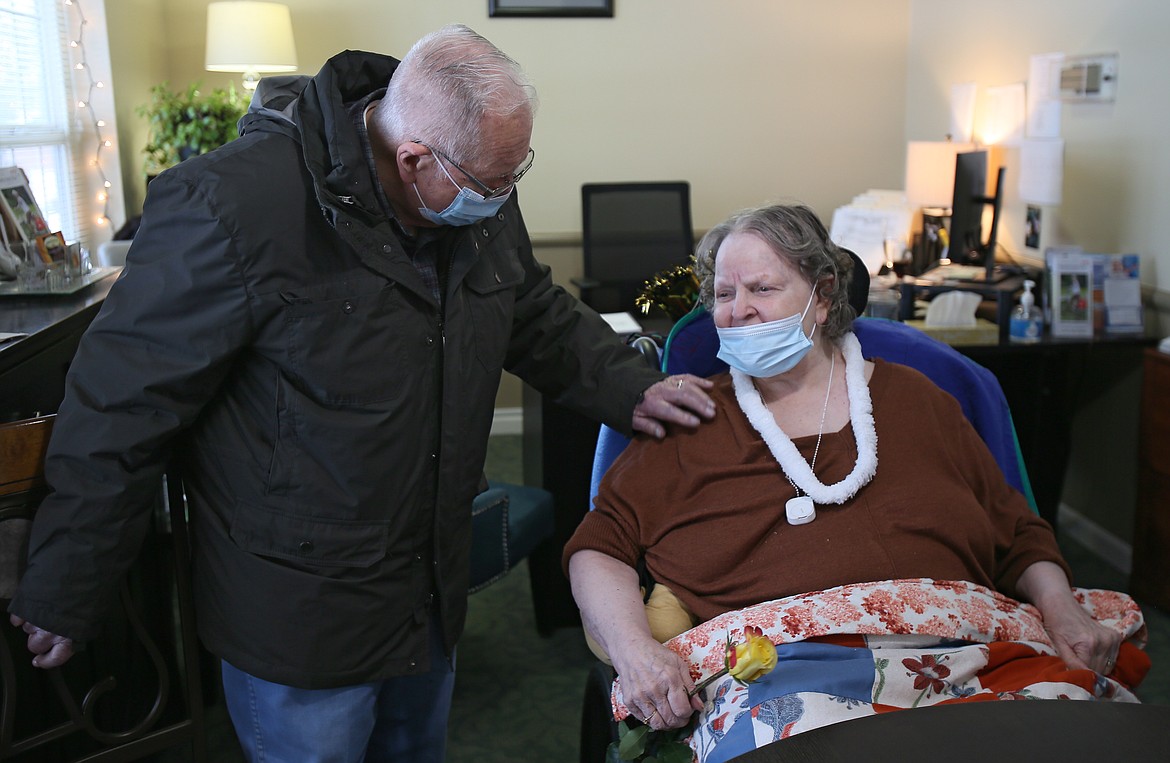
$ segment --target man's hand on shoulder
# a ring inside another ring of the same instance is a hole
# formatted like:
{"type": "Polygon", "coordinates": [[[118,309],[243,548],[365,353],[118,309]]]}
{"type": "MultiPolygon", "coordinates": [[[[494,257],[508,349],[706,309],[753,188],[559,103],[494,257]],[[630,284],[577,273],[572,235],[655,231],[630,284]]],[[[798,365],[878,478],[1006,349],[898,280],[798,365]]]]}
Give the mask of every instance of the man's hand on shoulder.
{"type": "Polygon", "coordinates": [[[706,391],[714,386],[712,381],[688,374],[667,377],[646,389],[634,410],[633,429],[658,438],[665,436],[665,424],[676,424],[691,428],[697,427],[703,419],[712,419],[715,413],[715,404],[706,391]]]}
{"type": "Polygon", "coordinates": [[[74,643],[72,639],[56,635],[40,628],[15,615],[10,615],[10,621],[13,625],[22,629],[28,636],[27,644],[28,648],[35,656],[32,661],[33,666],[40,668],[51,668],[61,666],[70,659],[74,653],[74,643]]]}

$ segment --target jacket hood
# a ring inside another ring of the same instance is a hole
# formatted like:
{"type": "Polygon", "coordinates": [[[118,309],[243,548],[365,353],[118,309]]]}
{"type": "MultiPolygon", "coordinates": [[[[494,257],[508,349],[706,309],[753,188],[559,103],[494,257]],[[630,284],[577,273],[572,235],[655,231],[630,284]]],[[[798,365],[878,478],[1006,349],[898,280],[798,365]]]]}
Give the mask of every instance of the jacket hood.
{"type": "Polygon", "coordinates": [[[345,51],[330,58],[315,76],[283,75],[261,79],[247,112],[239,124],[241,135],[257,132],[275,132],[291,137],[300,143],[306,167],[314,178],[319,200],[327,206],[336,207],[338,196],[352,196],[362,191],[353,187],[354,179],[367,176],[365,158],[345,105],[382,93],[400,61],[389,56],[359,51],[345,51]]]}
{"type": "Polygon", "coordinates": [[[250,102],[248,110],[239,122],[239,131],[241,136],[251,132],[271,130],[284,125],[284,131],[295,127],[294,108],[299,97],[311,78],[306,75],[279,75],[266,77],[260,80],[250,102]]]}

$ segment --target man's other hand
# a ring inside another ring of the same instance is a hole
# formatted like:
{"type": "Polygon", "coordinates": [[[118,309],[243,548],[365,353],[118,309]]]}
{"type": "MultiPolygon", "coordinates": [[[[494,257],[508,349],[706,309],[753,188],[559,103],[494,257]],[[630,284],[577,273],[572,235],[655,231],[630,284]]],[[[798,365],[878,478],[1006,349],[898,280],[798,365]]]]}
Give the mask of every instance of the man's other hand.
{"type": "Polygon", "coordinates": [[[13,625],[22,629],[28,636],[27,644],[28,648],[35,656],[32,661],[33,666],[40,668],[51,668],[61,666],[70,659],[74,653],[74,643],[72,639],[56,635],[40,628],[15,615],[10,615],[10,621],[13,625]]]}

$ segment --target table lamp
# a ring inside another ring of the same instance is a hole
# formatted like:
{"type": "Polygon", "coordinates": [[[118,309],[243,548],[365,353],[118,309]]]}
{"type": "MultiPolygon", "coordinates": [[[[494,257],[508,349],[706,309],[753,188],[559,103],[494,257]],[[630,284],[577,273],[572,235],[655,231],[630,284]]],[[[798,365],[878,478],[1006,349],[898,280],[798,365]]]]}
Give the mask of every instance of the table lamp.
{"type": "Polygon", "coordinates": [[[211,2],[208,6],[205,70],[219,72],[242,72],[244,89],[254,90],[262,72],[291,72],[297,69],[296,55],[289,8],[279,3],[234,0],[225,2],[211,2]]]}

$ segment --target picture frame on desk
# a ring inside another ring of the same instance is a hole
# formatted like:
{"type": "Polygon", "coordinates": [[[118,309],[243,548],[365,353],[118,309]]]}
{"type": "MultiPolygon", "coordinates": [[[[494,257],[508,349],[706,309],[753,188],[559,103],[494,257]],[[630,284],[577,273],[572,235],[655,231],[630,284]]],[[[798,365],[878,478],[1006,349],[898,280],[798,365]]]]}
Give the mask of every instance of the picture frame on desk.
{"type": "Polygon", "coordinates": [[[53,234],[50,229],[36,201],[24,171],[18,167],[1,167],[0,172],[0,212],[6,232],[10,231],[12,235],[8,237],[11,243],[17,241],[35,245],[38,237],[53,234]]]}
{"type": "Polygon", "coordinates": [[[1136,254],[1090,254],[1094,267],[1094,286],[1095,328],[1106,335],[1127,334],[1143,334],[1145,329],[1141,294],[1140,271],[1140,257],[1136,254]]]}
{"type": "Polygon", "coordinates": [[[1093,260],[1082,252],[1048,252],[1049,282],[1049,308],[1051,312],[1050,331],[1053,337],[1092,337],[1094,333],[1093,312],[1093,260]]]}
{"type": "MultiPolygon", "coordinates": [[[[66,262],[68,255],[68,248],[62,233],[58,232],[36,236],[35,247],[43,263],[47,265],[57,262],[66,262]]],[[[70,261],[71,265],[76,263],[70,261]]]]}

